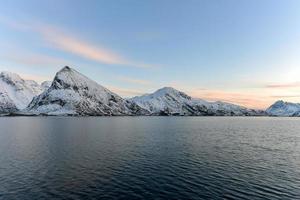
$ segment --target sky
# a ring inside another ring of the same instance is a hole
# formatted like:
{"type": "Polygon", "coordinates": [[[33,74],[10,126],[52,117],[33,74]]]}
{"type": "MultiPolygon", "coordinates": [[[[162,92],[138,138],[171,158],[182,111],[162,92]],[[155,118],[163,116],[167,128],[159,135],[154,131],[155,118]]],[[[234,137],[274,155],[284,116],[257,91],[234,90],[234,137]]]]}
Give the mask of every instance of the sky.
{"type": "Polygon", "coordinates": [[[164,86],[170,86],[185,92],[191,96],[212,101],[224,101],[254,108],[266,108],[278,99],[293,102],[300,102],[300,1],[293,0],[158,0],[50,0],[2,1],[0,8],[0,71],[9,71],[17,73],[24,78],[39,81],[52,80],[58,70],[67,65],[78,71],[124,97],[129,97],[152,92],[164,86]]]}

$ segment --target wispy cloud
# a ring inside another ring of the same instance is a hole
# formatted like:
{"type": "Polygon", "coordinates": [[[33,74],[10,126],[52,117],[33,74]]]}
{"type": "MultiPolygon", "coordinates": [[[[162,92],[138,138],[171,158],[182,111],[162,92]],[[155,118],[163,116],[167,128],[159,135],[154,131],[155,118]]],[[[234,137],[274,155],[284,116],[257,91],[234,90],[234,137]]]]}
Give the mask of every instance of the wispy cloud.
{"type": "Polygon", "coordinates": [[[266,88],[274,88],[278,89],[283,88],[295,88],[300,87],[300,82],[295,82],[291,83],[286,83],[276,84],[272,84],[266,85],[266,88]]]}
{"type": "Polygon", "coordinates": [[[133,60],[126,58],[119,54],[114,52],[108,48],[102,46],[98,44],[94,44],[90,41],[83,39],[68,32],[58,27],[41,23],[29,22],[23,21],[21,22],[13,20],[8,19],[0,15],[0,23],[5,25],[11,28],[21,31],[28,31],[36,33],[49,45],[54,48],[58,49],[62,51],[76,55],[83,58],[102,63],[109,64],[121,65],[125,66],[141,68],[156,68],[161,66],[156,64],[155,65],[133,60]]]}
{"type": "MultiPolygon", "coordinates": [[[[131,60],[120,55],[107,48],[92,44],[92,43],[85,40],[79,38],[63,31],[55,27],[47,26],[43,26],[38,29],[42,35],[45,41],[52,45],[54,47],[63,51],[74,54],[81,57],[98,62],[107,64],[111,64],[122,65],[140,68],[153,68],[154,65],[149,64],[131,60]]],[[[158,68],[158,65],[154,66],[158,68]]]]}
{"type": "Polygon", "coordinates": [[[48,27],[43,26],[38,29],[38,30],[42,35],[46,42],[50,43],[52,46],[61,50],[72,53],[85,58],[88,59],[104,63],[111,64],[127,64],[127,61],[120,56],[104,48],[99,47],[80,39],[76,38],[73,36],[69,34],[67,34],[57,28],[52,27],[48,26],[48,27]]]}
{"type": "Polygon", "coordinates": [[[189,93],[191,96],[204,99],[210,101],[222,101],[235,104],[241,105],[246,107],[259,109],[263,109],[269,106],[274,100],[273,98],[269,96],[257,95],[250,94],[238,92],[233,92],[214,90],[206,90],[203,89],[199,90],[191,90],[189,93]]]}
{"type": "Polygon", "coordinates": [[[300,98],[300,95],[272,95],[274,96],[270,96],[273,98],[300,98]]]}

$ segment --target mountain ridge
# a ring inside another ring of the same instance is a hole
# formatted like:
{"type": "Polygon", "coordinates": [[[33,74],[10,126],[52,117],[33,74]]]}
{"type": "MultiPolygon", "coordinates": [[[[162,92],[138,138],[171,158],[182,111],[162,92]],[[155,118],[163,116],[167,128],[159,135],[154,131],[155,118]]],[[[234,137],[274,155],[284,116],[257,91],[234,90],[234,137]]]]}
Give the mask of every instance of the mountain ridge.
{"type": "Polygon", "coordinates": [[[278,100],[268,108],[267,108],[266,112],[268,115],[275,116],[296,117],[300,116],[300,103],[295,103],[287,102],[282,100],[278,100]]]}
{"type": "Polygon", "coordinates": [[[21,78],[18,74],[10,72],[5,71],[0,73],[0,113],[6,113],[15,112],[24,109],[30,102],[35,96],[43,92],[43,91],[47,86],[45,85],[43,86],[32,80],[26,80],[21,78]]]}
{"type": "Polygon", "coordinates": [[[164,87],[157,90],[152,93],[125,99],[70,67],[66,66],[59,70],[52,81],[47,81],[39,84],[34,81],[22,79],[19,75],[9,72],[0,72],[0,115],[6,114],[17,115],[57,115],[92,116],[123,116],[164,115],[171,116],[175,115],[184,116],[285,116],[289,117],[294,116],[300,116],[300,104],[281,101],[277,101],[264,111],[263,110],[251,109],[237,105],[220,101],[214,102],[210,102],[202,99],[194,98],[183,92],[171,87],[164,87]]]}
{"type": "Polygon", "coordinates": [[[210,102],[200,99],[192,97],[183,92],[177,90],[171,87],[165,87],[160,89],[159,89],[152,93],[139,96],[128,99],[131,101],[146,109],[147,109],[155,115],[168,115],[207,116],[256,116],[264,114],[262,111],[255,110],[232,104],[218,101],[219,102],[210,102]]]}
{"type": "Polygon", "coordinates": [[[40,95],[34,98],[28,106],[26,111],[30,113],[53,115],[90,115],[101,116],[124,115],[147,114],[147,111],[124,99],[92,80],[73,69],[67,66],[57,72],[51,85],[47,90],[40,95]]]}

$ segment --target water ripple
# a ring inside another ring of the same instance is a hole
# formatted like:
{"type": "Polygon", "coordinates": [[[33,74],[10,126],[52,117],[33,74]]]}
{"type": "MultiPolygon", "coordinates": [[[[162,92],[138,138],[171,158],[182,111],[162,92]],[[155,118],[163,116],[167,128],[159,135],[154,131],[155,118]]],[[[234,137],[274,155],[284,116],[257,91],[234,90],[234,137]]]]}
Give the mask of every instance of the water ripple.
{"type": "Polygon", "coordinates": [[[55,117],[41,118],[0,118],[0,199],[19,199],[24,200],[47,199],[250,199],[300,199],[300,124],[298,119],[263,118],[189,117],[148,117],[133,118],[129,117],[97,118],[59,118],[55,117]]]}

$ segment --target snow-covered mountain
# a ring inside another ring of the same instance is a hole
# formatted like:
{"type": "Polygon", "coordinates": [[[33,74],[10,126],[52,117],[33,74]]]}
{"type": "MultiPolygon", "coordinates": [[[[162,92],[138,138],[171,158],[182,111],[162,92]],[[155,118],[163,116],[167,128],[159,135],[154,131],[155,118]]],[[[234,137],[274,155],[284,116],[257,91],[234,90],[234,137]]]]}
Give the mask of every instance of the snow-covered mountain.
{"type": "Polygon", "coordinates": [[[200,99],[193,98],[182,92],[170,87],[164,87],[151,94],[147,94],[142,96],[134,97],[129,100],[135,103],[143,108],[147,110],[153,115],[173,115],[208,116],[243,116],[258,115],[262,115],[265,113],[263,111],[259,111],[232,104],[221,102],[210,102],[200,99]]]}
{"type": "Polygon", "coordinates": [[[299,103],[295,103],[285,102],[281,100],[280,100],[278,101],[277,101],[266,110],[267,114],[273,116],[300,116],[300,105],[299,103]]]}
{"type": "Polygon", "coordinates": [[[18,75],[14,73],[8,72],[1,72],[0,75],[0,113],[9,113],[24,109],[30,103],[34,96],[35,96],[43,92],[44,88],[40,85],[34,81],[30,80],[25,80],[23,79],[18,75]]]}
{"type": "Polygon", "coordinates": [[[300,116],[300,104],[278,101],[271,106],[265,111],[250,109],[241,106],[223,102],[210,102],[200,99],[194,98],[182,92],[170,87],[165,87],[160,89],[153,93],[135,97],[126,100],[71,68],[65,67],[56,74],[53,82],[48,81],[44,82],[40,85],[34,81],[29,80],[25,80],[16,74],[9,72],[4,72],[0,73],[0,115],[11,113],[19,114],[68,115],[94,115],[98,116],[107,115],[171,115],[194,116],[258,116],[262,115],[279,116],[300,116]]]}
{"type": "Polygon", "coordinates": [[[55,115],[95,115],[99,116],[106,115],[145,115],[149,113],[146,110],[135,104],[124,99],[83,75],[67,66],[57,73],[50,87],[45,92],[34,98],[25,111],[36,114],[55,115]]]}
{"type": "Polygon", "coordinates": [[[147,94],[140,96],[134,97],[130,99],[129,100],[135,103],[145,109],[149,111],[151,114],[156,115],[191,115],[194,113],[199,112],[199,116],[203,111],[205,114],[205,107],[197,108],[192,107],[191,104],[192,98],[184,93],[174,89],[170,87],[164,87],[151,94],[147,94]]]}
{"type": "MultiPolygon", "coordinates": [[[[211,115],[222,116],[261,116],[266,115],[265,111],[261,110],[254,109],[250,109],[242,106],[229,103],[220,101],[212,102],[205,102],[204,100],[204,105],[208,108],[209,112],[213,114],[211,115]]],[[[203,103],[203,100],[201,100],[200,105],[202,101],[203,103]]]]}

